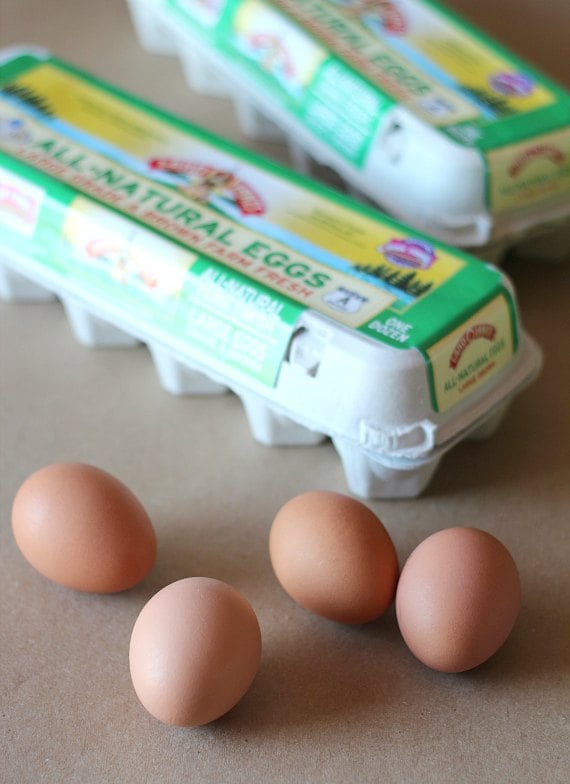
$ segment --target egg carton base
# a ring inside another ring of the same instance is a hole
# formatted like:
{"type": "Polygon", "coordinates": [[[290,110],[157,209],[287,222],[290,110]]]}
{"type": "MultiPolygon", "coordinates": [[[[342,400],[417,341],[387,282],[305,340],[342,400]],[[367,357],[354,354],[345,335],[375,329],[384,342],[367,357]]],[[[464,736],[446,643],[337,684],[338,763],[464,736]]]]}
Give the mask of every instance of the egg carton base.
{"type": "Polygon", "coordinates": [[[76,340],[84,346],[92,348],[126,348],[138,345],[140,341],[128,333],[95,314],[73,298],[62,296],[61,301],[72,332],[76,340]]]}
{"type": "Polygon", "coordinates": [[[242,402],[252,435],[257,442],[267,446],[313,446],[321,443],[327,438],[326,434],[309,428],[297,422],[284,414],[278,412],[255,394],[247,393],[239,393],[242,402]]]}
{"type": "MultiPolygon", "coordinates": [[[[337,434],[315,429],[293,418],[257,394],[233,384],[229,385],[193,366],[188,359],[179,356],[167,346],[144,336],[133,334],[90,304],[68,293],[55,290],[43,281],[30,281],[28,277],[12,269],[9,256],[0,257],[0,299],[14,303],[60,300],[75,339],[88,348],[122,348],[145,344],[152,359],[160,385],[172,395],[215,396],[229,392],[235,393],[241,400],[252,436],[258,443],[270,447],[300,447],[315,446],[330,438],[341,461],[349,490],[355,495],[365,499],[395,499],[416,497],[424,491],[430,482],[445,452],[460,440],[489,438],[499,426],[510,404],[510,398],[504,401],[480,420],[475,427],[452,443],[437,447],[429,457],[414,460],[370,453],[357,443],[337,434]]],[[[13,267],[18,260],[12,260],[13,267]]]]}
{"type": "Polygon", "coordinates": [[[429,484],[441,460],[439,455],[423,462],[406,466],[400,465],[395,466],[388,462],[383,462],[369,455],[356,445],[342,438],[336,437],[331,440],[341,460],[347,483],[353,493],[361,498],[373,498],[382,497],[388,499],[411,498],[419,496],[429,484]]]}
{"type": "Polygon", "coordinates": [[[226,394],[230,391],[228,386],[215,381],[203,373],[192,368],[175,358],[169,350],[153,341],[149,341],[147,345],[160,383],[163,389],[175,396],[213,396],[226,394]]]}
{"type": "Polygon", "coordinates": [[[484,441],[489,439],[496,433],[505,417],[510,406],[510,399],[501,404],[483,420],[480,423],[476,428],[469,433],[468,439],[472,441],[484,441]]]}
{"type": "Polygon", "coordinates": [[[29,303],[51,301],[56,299],[54,293],[48,289],[31,281],[26,277],[16,272],[8,266],[6,256],[0,256],[0,299],[8,302],[29,303]]]}

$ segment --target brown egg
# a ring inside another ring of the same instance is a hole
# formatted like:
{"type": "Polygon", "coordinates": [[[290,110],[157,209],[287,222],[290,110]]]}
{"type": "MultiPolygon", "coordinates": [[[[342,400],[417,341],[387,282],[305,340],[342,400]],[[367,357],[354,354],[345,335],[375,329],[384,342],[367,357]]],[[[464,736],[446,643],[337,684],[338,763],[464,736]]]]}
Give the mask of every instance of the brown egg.
{"type": "Polygon", "coordinates": [[[30,476],[21,486],[15,497],[12,512],[12,528],[18,547],[30,564],[46,577],[66,587],[85,592],[109,593],[127,590],[144,578],[154,564],[156,553],[156,538],[152,524],[143,506],[125,485],[107,472],[93,466],[79,463],[58,463],[42,468],[30,476]]]}
{"type": "Polygon", "coordinates": [[[198,726],[215,720],[231,709],[247,692],[258,670],[261,653],[261,635],[256,615],[247,600],[233,587],[216,579],[201,577],[191,577],[170,584],[157,593],[143,608],[134,626],[130,643],[130,671],[136,693],[144,707],[156,718],[165,723],[183,726],[198,726]]]}
{"type": "Polygon", "coordinates": [[[489,533],[473,528],[456,527],[437,532],[426,539],[412,552],[402,571],[396,597],[396,610],[399,627],[406,643],[417,658],[431,668],[445,672],[461,672],[478,666],[494,654],[505,641],[513,628],[520,606],[521,590],[517,568],[510,554],[503,544],[489,533]]]}
{"type": "Polygon", "coordinates": [[[269,546],[271,562],[277,578],[286,592],[297,602],[309,611],[332,620],[354,624],[365,623],[378,617],[386,611],[394,599],[398,575],[398,564],[396,552],[390,536],[376,515],[362,503],[352,498],[337,493],[316,491],[302,494],[290,500],[279,511],[271,527],[269,546]]]}

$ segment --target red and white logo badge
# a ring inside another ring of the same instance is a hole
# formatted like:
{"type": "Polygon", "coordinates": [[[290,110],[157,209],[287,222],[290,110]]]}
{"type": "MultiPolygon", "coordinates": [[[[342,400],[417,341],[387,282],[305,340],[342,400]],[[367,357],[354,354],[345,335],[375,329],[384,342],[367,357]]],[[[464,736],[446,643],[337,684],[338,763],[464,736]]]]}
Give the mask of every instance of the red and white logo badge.
{"type": "Polygon", "coordinates": [[[265,205],[261,197],[249,184],[237,177],[232,172],[210,165],[181,159],[169,158],[157,158],[149,161],[149,169],[180,176],[179,188],[186,194],[196,200],[206,203],[210,202],[217,197],[226,199],[238,207],[242,215],[262,215],[265,211],[265,205]]]}
{"type": "Polygon", "coordinates": [[[404,35],[407,31],[407,24],[405,16],[399,8],[392,2],[379,2],[379,9],[382,19],[382,24],[386,32],[395,35],[404,35]]]}
{"type": "Polygon", "coordinates": [[[472,342],[479,339],[484,339],[489,341],[493,341],[496,335],[496,328],[491,324],[484,323],[471,326],[465,331],[458,341],[449,359],[449,367],[454,370],[456,369],[463,353],[472,342]]]}
{"type": "Polygon", "coordinates": [[[556,165],[561,165],[565,162],[566,158],[565,154],[560,149],[548,144],[538,144],[527,148],[515,159],[509,168],[509,175],[515,179],[532,161],[539,159],[546,159],[556,165]]]}

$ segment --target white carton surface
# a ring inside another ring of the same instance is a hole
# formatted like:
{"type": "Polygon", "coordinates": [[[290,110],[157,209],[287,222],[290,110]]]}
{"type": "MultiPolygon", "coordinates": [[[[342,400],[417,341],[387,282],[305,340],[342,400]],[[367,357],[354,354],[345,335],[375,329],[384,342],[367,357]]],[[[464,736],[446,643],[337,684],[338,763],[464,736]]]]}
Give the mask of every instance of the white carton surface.
{"type": "Polygon", "coordinates": [[[308,174],[312,159],[335,170],[351,189],[415,228],[496,262],[508,251],[537,237],[539,259],[556,260],[570,254],[570,96],[430,0],[402,0],[373,4],[351,0],[251,0],[208,2],[197,0],[128,0],[141,44],[151,52],[178,55],[193,91],[231,98],[244,133],[252,138],[287,138],[295,167],[308,174]]]}
{"type": "Polygon", "coordinates": [[[229,144],[92,78],[42,52],[5,53],[0,76],[0,297],[13,301],[59,297],[78,341],[89,346],[128,346],[139,340],[147,344],[162,385],[173,394],[219,394],[229,388],[241,398],[254,438],[267,445],[311,445],[329,437],[339,453],[351,491],[365,498],[416,496],[426,487],[443,454],[464,438],[488,437],[499,423],[512,398],[537,375],[541,351],[520,326],[511,284],[498,269],[429,239],[382,215],[229,144]]]}

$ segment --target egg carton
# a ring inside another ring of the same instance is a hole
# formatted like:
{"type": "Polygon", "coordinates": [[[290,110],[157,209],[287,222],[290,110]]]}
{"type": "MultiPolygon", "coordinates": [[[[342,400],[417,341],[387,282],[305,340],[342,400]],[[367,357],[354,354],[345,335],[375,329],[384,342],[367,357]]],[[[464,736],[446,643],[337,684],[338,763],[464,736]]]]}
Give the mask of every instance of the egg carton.
{"type": "Polygon", "coordinates": [[[570,174],[565,163],[570,155],[570,96],[490,41],[484,42],[474,28],[427,0],[398,0],[377,5],[376,14],[399,14],[410,35],[384,28],[374,42],[370,32],[373,10],[364,2],[359,24],[354,20],[358,1],[324,0],[318,4],[319,13],[326,11],[337,26],[349,24],[352,35],[360,34],[364,46],[378,45],[381,57],[392,57],[417,76],[428,75],[433,112],[456,103],[475,118],[472,124],[462,121],[450,127],[457,137],[441,132],[437,116],[430,118],[425,103],[394,100],[386,83],[375,93],[374,81],[323,30],[315,32],[315,19],[309,19],[311,3],[297,3],[292,0],[242,0],[238,3],[205,3],[200,0],[127,0],[141,45],[150,52],[178,56],[190,88],[197,93],[230,99],[242,133],[253,140],[282,141],[288,146],[292,166],[305,174],[323,177],[329,169],[338,175],[351,195],[368,201],[418,229],[498,264],[511,252],[540,261],[559,261],[570,256],[570,174]],[[323,57],[324,50],[338,68],[338,81],[345,79],[366,101],[375,102],[380,120],[362,160],[350,160],[340,138],[332,138],[326,128],[326,117],[340,110],[319,94],[321,120],[302,118],[296,91],[311,96],[302,71],[310,69],[310,58],[323,57]],[[433,71],[441,71],[419,51],[412,52],[411,35],[426,30],[427,45],[434,28],[446,34],[450,32],[489,67],[500,62],[507,72],[487,75],[488,81],[504,79],[486,99],[509,104],[505,110],[518,115],[517,141],[505,147],[502,118],[481,121],[492,109],[465,101],[465,90],[442,71],[433,83],[433,71]],[[486,156],[478,146],[477,137],[497,126],[500,150],[486,156]],[[534,94],[543,115],[534,113],[526,128],[526,116],[536,105],[526,106],[534,94]],[[522,189],[520,170],[532,173],[522,189]],[[501,194],[518,187],[514,196],[505,197],[501,194]],[[527,89],[533,94],[518,96],[515,92],[527,89]],[[294,69],[305,82],[295,83],[294,69]],[[547,179],[545,192],[536,183],[547,179]],[[548,188],[556,196],[545,198],[548,188]],[[491,190],[495,204],[489,206],[491,190]],[[287,64],[291,73],[282,75],[287,64]]]}
{"type": "Polygon", "coordinates": [[[463,439],[491,436],[514,397],[538,374],[542,352],[521,327],[512,284],[500,270],[415,232],[375,211],[163,112],[37,50],[13,50],[0,57],[0,298],[13,302],[58,298],[78,342],[91,347],[147,344],[162,386],[174,395],[219,394],[229,390],[240,396],[254,439],[269,446],[311,446],[329,438],[339,454],[351,492],[364,498],[415,497],[426,488],[443,455],[463,439]]]}

